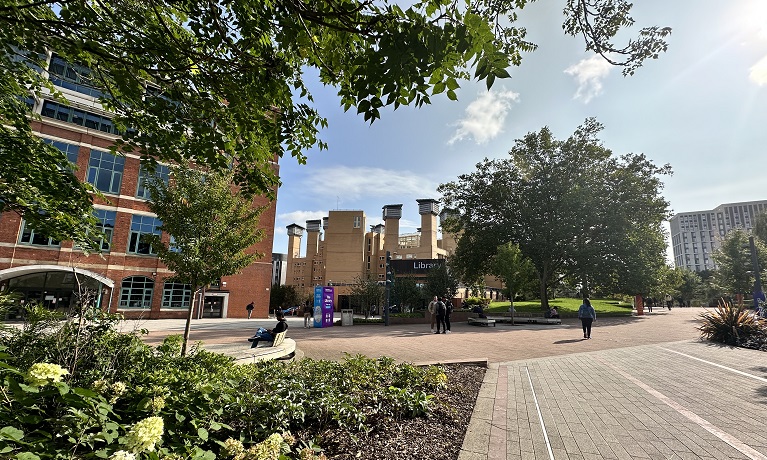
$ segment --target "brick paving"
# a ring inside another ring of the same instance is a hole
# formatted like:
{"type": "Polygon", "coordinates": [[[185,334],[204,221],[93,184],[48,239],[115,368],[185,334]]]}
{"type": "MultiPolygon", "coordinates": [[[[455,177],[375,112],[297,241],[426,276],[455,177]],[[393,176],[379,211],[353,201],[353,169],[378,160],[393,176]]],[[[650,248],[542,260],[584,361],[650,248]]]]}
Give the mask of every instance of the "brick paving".
{"type": "MultiPolygon", "coordinates": [[[[696,326],[701,309],[662,310],[642,317],[598,318],[590,340],[584,340],[577,320],[564,320],[562,325],[499,326],[491,328],[454,324],[452,334],[430,335],[427,325],[333,327],[326,329],[303,329],[300,319],[289,318],[289,334],[304,357],[315,359],[342,359],[345,353],[375,357],[385,355],[404,361],[421,363],[475,360],[488,360],[488,370],[458,460],[579,459],[767,459],[767,434],[762,423],[767,417],[767,353],[718,346],[699,341],[696,326]]],[[[258,326],[272,327],[275,320],[202,320],[193,324],[192,340],[202,340],[206,347],[232,353],[248,346],[244,339],[258,326]]],[[[178,333],[183,326],[180,321],[160,320],[140,324],[151,330],[146,340],[153,344],[169,333],[178,333]]]]}

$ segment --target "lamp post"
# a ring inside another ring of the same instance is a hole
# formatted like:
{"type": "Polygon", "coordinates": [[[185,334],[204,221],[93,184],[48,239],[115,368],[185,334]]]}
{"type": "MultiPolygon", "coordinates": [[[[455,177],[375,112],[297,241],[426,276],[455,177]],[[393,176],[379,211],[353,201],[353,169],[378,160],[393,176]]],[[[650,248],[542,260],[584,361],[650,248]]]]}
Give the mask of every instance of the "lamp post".
{"type": "Polygon", "coordinates": [[[762,289],[759,264],[758,255],[753,236],[749,236],[749,246],[751,254],[752,267],[754,275],[753,299],[754,305],[754,309],[758,310],[760,301],[764,302],[765,298],[765,295],[762,289]]]}
{"type": "Polygon", "coordinates": [[[386,326],[389,326],[389,320],[390,298],[391,286],[393,283],[393,274],[391,264],[391,253],[388,251],[386,251],[386,262],[385,266],[386,274],[385,302],[384,317],[384,322],[386,326]]]}

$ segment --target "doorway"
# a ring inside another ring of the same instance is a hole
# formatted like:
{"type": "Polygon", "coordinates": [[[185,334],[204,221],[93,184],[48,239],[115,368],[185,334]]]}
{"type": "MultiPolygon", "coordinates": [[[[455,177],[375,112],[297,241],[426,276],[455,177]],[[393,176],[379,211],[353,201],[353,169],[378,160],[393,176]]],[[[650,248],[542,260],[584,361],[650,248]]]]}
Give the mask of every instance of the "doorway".
{"type": "Polygon", "coordinates": [[[222,318],[224,309],[224,297],[220,296],[206,295],[205,298],[203,311],[202,318],[222,318]]]}

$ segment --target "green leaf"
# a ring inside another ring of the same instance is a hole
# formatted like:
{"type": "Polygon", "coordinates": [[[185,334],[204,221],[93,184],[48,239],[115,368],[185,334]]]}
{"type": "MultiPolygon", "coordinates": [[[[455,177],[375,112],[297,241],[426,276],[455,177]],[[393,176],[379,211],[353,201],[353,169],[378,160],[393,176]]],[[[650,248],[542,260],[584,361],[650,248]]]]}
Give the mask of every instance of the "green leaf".
{"type": "Polygon", "coordinates": [[[16,455],[16,459],[19,460],[40,460],[40,457],[33,453],[28,452],[24,452],[16,455]]]}
{"type": "Polygon", "coordinates": [[[0,439],[7,440],[16,441],[20,441],[24,436],[24,432],[14,427],[8,426],[4,426],[0,431],[0,439]]]}
{"type": "Polygon", "coordinates": [[[198,428],[197,433],[199,438],[203,440],[203,441],[207,441],[208,439],[208,432],[206,429],[202,428],[198,428]]]}
{"type": "Polygon", "coordinates": [[[455,101],[458,99],[456,94],[455,91],[451,90],[448,90],[447,93],[448,98],[451,100],[455,101]]]}

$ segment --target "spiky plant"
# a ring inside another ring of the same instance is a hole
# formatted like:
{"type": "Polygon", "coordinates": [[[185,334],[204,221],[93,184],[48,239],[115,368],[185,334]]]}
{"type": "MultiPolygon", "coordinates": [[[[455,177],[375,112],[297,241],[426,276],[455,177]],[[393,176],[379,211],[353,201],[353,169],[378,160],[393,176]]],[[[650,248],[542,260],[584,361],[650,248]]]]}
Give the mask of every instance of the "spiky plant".
{"type": "Polygon", "coordinates": [[[737,344],[739,340],[743,340],[752,335],[763,332],[765,326],[763,321],[759,319],[757,315],[741,306],[734,306],[730,303],[720,300],[717,307],[712,311],[701,314],[702,324],[698,328],[701,332],[702,337],[717,342],[733,345],[737,344]]]}

